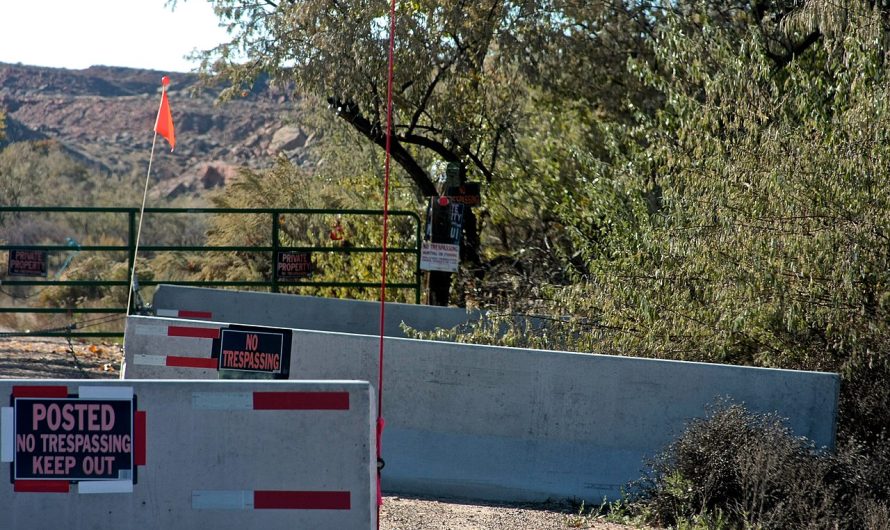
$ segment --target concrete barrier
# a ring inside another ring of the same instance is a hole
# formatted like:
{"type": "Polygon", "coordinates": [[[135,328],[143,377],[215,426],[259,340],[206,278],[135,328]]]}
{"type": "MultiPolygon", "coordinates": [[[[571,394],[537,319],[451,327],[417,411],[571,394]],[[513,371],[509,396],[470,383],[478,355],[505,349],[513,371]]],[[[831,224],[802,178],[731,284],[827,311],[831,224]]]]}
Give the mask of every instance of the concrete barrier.
{"type": "MultiPolygon", "coordinates": [[[[795,432],[822,446],[833,446],[839,378],[834,374],[743,367],[387,338],[385,342],[384,416],[383,455],[387,463],[382,484],[389,492],[454,496],[501,501],[541,501],[553,498],[576,498],[596,502],[619,497],[622,486],[639,477],[645,462],[680,434],[689,420],[706,416],[709,406],[725,396],[758,412],[778,412],[795,432]]],[[[226,324],[145,317],[129,317],[125,342],[125,377],[218,378],[216,369],[180,358],[211,359],[214,341],[226,324]]],[[[377,381],[379,337],[303,330],[291,330],[289,377],[322,379],[341,378],[377,381]]]]}
{"type": "MultiPolygon", "coordinates": [[[[154,295],[152,304],[157,316],[164,317],[208,320],[288,328],[309,329],[360,334],[379,335],[380,323],[380,302],[337,299],[297,295],[189,287],[168,285],[160,285],[154,295]]],[[[479,318],[479,311],[468,312],[464,309],[399,303],[388,303],[386,307],[385,336],[406,337],[399,326],[403,322],[416,330],[429,331],[439,328],[451,328],[479,318]]]]}
{"type": "Polygon", "coordinates": [[[107,528],[141,530],[206,529],[376,528],[376,461],[372,420],[376,403],[367,381],[276,381],[272,382],[174,381],[1,380],[0,395],[10,396],[10,406],[2,408],[0,427],[0,461],[10,464],[12,479],[0,484],[0,505],[4,506],[0,527],[7,529],[62,528],[77,530],[107,528]]]}

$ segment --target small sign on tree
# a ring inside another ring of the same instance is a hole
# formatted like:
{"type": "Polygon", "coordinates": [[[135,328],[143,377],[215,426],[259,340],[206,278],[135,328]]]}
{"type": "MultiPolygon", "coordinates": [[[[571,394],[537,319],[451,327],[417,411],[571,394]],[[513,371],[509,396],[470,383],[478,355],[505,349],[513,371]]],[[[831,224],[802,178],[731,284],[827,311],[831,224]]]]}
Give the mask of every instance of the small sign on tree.
{"type": "Polygon", "coordinates": [[[464,205],[452,202],[446,197],[440,197],[436,199],[431,199],[429,208],[427,212],[426,240],[422,242],[420,268],[427,271],[457,272],[460,261],[460,245],[462,234],[464,211],[464,205]]]}
{"type": "Polygon", "coordinates": [[[480,183],[476,182],[467,182],[456,186],[448,187],[446,194],[452,202],[462,204],[466,206],[477,206],[481,204],[481,190],[480,183]]]}

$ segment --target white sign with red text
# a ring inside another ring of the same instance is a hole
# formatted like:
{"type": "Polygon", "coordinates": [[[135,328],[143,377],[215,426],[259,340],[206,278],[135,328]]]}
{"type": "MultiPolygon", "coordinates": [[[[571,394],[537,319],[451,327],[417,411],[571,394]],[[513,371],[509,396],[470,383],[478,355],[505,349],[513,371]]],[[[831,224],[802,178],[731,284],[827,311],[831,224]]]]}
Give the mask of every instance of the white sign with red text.
{"type": "Polygon", "coordinates": [[[421,270],[432,271],[457,272],[460,260],[459,255],[459,245],[439,243],[435,243],[423,241],[421,251],[421,259],[420,266],[421,270]]]}

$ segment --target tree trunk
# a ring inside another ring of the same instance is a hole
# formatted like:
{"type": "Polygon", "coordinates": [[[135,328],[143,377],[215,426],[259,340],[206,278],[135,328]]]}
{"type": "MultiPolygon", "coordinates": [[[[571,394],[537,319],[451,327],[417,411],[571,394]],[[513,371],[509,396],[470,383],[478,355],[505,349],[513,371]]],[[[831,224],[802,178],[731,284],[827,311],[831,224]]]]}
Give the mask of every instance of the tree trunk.
{"type": "Polygon", "coordinates": [[[452,273],[440,271],[429,271],[429,305],[438,306],[449,306],[451,281],[452,273]]]}
{"type": "MultiPolygon", "coordinates": [[[[447,186],[443,183],[438,190],[431,175],[423,169],[410,150],[406,149],[406,144],[431,150],[447,162],[459,165],[458,183],[467,183],[467,166],[458,154],[457,147],[447,147],[440,139],[415,134],[410,132],[402,137],[394,136],[390,143],[390,152],[394,161],[402,167],[426,199],[438,197],[447,193],[447,186]]],[[[327,102],[337,109],[337,115],[370,140],[382,148],[386,148],[387,140],[384,130],[379,123],[372,123],[355,103],[332,97],[327,102]]],[[[481,245],[476,214],[468,206],[464,211],[464,227],[460,243],[460,257],[462,262],[469,263],[476,278],[481,279],[484,274],[480,249],[481,245]]],[[[431,271],[428,276],[429,305],[448,306],[450,299],[452,273],[437,271],[431,271]]],[[[490,183],[491,173],[480,160],[470,155],[476,166],[490,183]]],[[[444,242],[433,236],[432,241],[444,242]]],[[[468,149],[464,147],[464,151],[469,153],[468,149]]]]}

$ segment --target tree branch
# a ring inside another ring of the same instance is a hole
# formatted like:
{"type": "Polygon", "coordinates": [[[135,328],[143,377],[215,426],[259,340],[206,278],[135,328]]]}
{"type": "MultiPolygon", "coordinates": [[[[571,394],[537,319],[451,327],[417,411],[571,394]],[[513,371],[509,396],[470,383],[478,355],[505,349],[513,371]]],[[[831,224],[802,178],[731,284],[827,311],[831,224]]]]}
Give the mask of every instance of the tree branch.
{"type": "Polygon", "coordinates": [[[448,62],[439,69],[434,78],[428,86],[412,118],[409,126],[407,130],[407,134],[412,134],[414,129],[423,113],[426,109],[427,104],[435,88],[442,77],[453,65],[460,53],[455,53],[448,62]]]}
{"type": "Polygon", "coordinates": [[[491,183],[493,179],[493,173],[483,161],[465,145],[458,144],[464,152],[470,159],[477,168],[478,168],[485,178],[487,183],[491,183]]]}
{"type": "MultiPolygon", "coordinates": [[[[334,107],[338,116],[367,138],[382,148],[386,148],[386,135],[382,128],[370,122],[366,117],[362,115],[358,106],[352,103],[343,102],[335,98],[329,98],[328,102],[334,107]]],[[[424,196],[434,196],[438,195],[436,188],[426,171],[422,168],[413,156],[407,151],[398,138],[393,136],[390,146],[391,156],[407,173],[424,196]]]]}
{"type": "Polygon", "coordinates": [[[822,33],[818,31],[808,34],[804,40],[790,47],[785,53],[781,54],[774,53],[767,49],[765,51],[766,55],[775,62],[777,70],[783,68],[789,64],[793,59],[801,54],[821,39],[822,33]]]}
{"type": "Polygon", "coordinates": [[[413,134],[407,134],[404,136],[399,138],[399,140],[409,144],[416,145],[432,150],[446,160],[459,162],[459,158],[456,153],[449,149],[440,141],[430,138],[413,134]]]}

